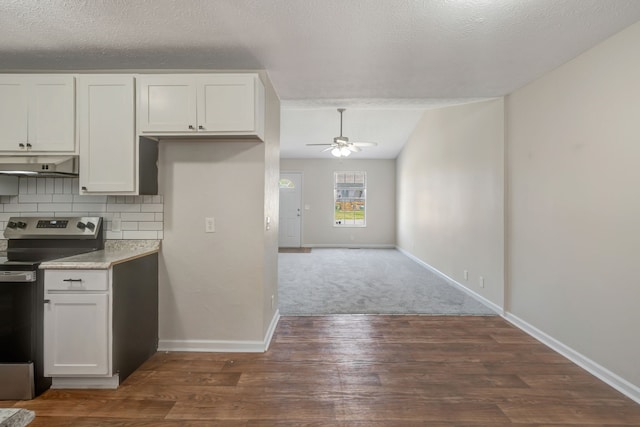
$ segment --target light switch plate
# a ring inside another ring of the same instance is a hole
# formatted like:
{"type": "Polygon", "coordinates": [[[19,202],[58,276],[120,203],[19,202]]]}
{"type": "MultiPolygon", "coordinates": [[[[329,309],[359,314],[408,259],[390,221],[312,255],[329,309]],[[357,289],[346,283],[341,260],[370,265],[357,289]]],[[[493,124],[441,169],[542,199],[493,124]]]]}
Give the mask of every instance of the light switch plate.
{"type": "Polygon", "coordinates": [[[215,231],[215,219],[212,217],[206,217],[205,220],[205,232],[208,233],[214,233],[215,231]]]}

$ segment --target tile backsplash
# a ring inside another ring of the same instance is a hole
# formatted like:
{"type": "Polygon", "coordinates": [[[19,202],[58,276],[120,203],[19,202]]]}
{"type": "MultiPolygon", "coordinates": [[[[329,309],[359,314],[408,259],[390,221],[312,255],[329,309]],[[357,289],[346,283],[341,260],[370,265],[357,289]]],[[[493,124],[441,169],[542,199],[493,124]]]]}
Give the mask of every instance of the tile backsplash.
{"type": "Polygon", "coordinates": [[[10,196],[0,196],[0,238],[8,220],[12,216],[102,216],[105,223],[106,239],[163,239],[163,196],[126,196],[80,195],[78,178],[43,178],[21,177],[19,181],[19,194],[10,196]],[[113,218],[120,219],[120,231],[113,231],[113,218]]]}

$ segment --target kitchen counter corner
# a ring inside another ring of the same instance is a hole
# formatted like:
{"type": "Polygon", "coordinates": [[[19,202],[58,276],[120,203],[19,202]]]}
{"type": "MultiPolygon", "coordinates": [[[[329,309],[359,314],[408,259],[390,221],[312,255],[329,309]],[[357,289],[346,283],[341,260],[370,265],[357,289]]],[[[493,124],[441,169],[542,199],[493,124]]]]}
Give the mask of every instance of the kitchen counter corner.
{"type": "Polygon", "coordinates": [[[161,244],[161,240],[106,240],[104,250],[95,251],[73,256],[48,261],[41,263],[39,269],[109,269],[114,265],[152,254],[160,251],[161,244]]]}

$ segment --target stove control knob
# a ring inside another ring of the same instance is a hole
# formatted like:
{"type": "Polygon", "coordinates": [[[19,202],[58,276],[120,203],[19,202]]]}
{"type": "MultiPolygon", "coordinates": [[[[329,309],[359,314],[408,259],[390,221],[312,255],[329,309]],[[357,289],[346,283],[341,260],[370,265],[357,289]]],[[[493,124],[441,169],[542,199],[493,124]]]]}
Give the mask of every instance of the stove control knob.
{"type": "Polygon", "coordinates": [[[86,224],[86,228],[87,228],[92,231],[94,231],[95,227],[95,225],[91,222],[87,222],[86,224]]]}
{"type": "Polygon", "coordinates": [[[18,225],[14,222],[13,221],[9,221],[7,224],[7,226],[8,228],[15,229],[17,226],[18,225]]]}
{"type": "Polygon", "coordinates": [[[83,222],[78,222],[77,224],[77,228],[81,230],[83,230],[87,227],[86,226],[83,222]]]}
{"type": "Polygon", "coordinates": [[[19,221],[17,223],[17,227],[21,229],[22,229],[26,228],[27,224],[25,222],[19,221]]]}

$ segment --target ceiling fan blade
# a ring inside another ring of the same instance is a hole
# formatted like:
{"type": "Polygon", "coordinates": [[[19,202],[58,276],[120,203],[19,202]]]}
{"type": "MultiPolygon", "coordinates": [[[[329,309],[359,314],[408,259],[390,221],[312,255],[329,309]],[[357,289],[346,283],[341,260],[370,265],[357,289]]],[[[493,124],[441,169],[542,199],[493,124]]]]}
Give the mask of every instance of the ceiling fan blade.
{"type": "Polygon", "coordinates": [[[321,151],[321,152],[325,152],[333,149],[334,147],[335,146],[331,145],[330,146],[322,150],[321,151]]]}
{"type": "Polygon", "coordinates": [[[306,144],[306,146],[330,146],[334,144],[324,143],[312,143],[310,144],[306,144]]]}
{"type": "Polygon", "coordinates": [[[347,147],[350,151],[355,152],[359,152],[363,150],[359,147],[352,144],[349,144],[347,147]]]}
{"type": "Polygon", "coordinates": [[[373,147],[379,145],[375,142],[354,142],[352,143],[354,146],[361,147],[373,147]]]}

